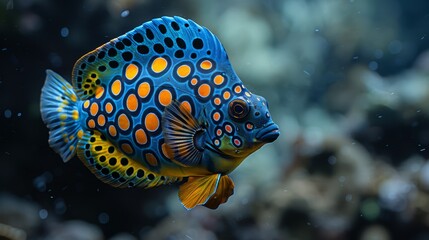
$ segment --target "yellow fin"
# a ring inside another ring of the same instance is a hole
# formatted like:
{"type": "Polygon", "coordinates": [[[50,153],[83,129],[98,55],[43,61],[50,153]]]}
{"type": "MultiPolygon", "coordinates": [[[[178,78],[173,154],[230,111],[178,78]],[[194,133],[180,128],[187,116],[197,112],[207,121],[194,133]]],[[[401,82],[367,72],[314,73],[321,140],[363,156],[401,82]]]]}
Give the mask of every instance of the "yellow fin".
{"type": "Polygon", "coordinates": [[[216,191],[204,205],[206,207],[212,209],[217,209],[219,205],[224,203],[227,202],[228,198],[234,193],[234,184],[232,180],[229,176],[225,175],[223,176],[222,176],[218,184],[217,190],[216,191]]]}
{"type": "Polygon", "coordinates": [[[206,203],[209,199],[216,191],[219,181],[221,177],[221,174],[216,174],[207,176],[199,177],[189,177],[188,181],[180,186],[178,196],[179,194],[179,198],[186,209],[190,210],[191,209],[198,205],[202,205],[206,203]]]}

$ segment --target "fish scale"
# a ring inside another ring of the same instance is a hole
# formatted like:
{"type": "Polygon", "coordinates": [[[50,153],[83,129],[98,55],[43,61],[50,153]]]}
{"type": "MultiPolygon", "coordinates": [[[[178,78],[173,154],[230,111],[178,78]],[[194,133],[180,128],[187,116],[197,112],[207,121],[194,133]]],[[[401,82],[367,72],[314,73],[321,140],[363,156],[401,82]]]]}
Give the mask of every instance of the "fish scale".
{"type": "Polygon", "coordinates": [[[100,180],[116,187],[150,187],[186,180],[180,185],[179,198],[187,209],[200,205],[215,209],[233,193],[234,184],[227,174],[236,168],[246,157],[264,144],[275,140],[279,134],[278,127],[272,122],[265,99],[248,91],[232,68],[225,50],[217,38],[208,30],[192,21],[177,17],[163,17],[148,22],[82,56],[76,63],[72,73],[72,87],[61,77],[48,69],[46,83],[42,90],[41,103],[42,117],[50,130],[50,144],[67,162],[76,154],[82,161],[100,180]],[[66,99],[61,104],[52,100],[59,97],[66,99]]]}

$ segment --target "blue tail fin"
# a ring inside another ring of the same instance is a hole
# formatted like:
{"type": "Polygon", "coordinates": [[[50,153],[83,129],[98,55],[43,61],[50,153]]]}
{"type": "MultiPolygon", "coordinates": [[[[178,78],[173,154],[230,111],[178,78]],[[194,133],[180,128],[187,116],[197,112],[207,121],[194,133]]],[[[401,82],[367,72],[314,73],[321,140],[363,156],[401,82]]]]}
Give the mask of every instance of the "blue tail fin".
{"type": "Polygon", "coordinates": [[[83,134],[80,124],[78,106],[78,99],[71,85],[64,79],[61,76],[50,70],[46,70],[47,75],[45,83],[42,89],[40,107],[42,119],[50,130],[49,135],[49,145],[59,154],[60,154],[64,162],[69,161],[75,154],[78,140],[83,134]]]}

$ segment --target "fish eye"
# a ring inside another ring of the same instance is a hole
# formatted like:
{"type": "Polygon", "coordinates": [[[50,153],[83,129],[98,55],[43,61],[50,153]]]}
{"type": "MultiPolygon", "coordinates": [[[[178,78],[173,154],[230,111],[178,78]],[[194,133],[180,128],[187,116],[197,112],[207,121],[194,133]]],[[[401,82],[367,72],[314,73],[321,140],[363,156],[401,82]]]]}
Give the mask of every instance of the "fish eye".
{"type": "Polygon", "coordinates": [[[239,120],[245,118],[249,112],[249,108],[248,103],[241,99],[236,99],[229,104],[229,115],[233,118],[239,120]]]}

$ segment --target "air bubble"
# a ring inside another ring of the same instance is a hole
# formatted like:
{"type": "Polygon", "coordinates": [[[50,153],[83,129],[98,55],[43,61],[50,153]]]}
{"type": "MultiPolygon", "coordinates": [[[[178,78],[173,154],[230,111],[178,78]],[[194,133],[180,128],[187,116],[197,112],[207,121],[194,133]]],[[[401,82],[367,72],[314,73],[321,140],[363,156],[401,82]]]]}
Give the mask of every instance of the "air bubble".
{"type": "Polygon", "coordinates": [[[33,186],[40,192],[45,192],[47,189],[47,184],[52,181],[53,177],[51,173],[50,172],[46,172],[37,177],[33,180],[33,186]]]}
{"type": "Polygon", "coordinates": [[[107,213],[103,212],[99,214],[98,219],[101,225],[102,224],[107,224],[109,221],[109,215],[107,213]]]}
{"type": "Polygon", "coordinates": [[[56,67],[60,67],[62,64],[62,60],[60,56],[56,53],[50,53],[49,55],[49,59],[51,64],[56,67]]]}
{"type": "Polygon", "coordinates": [[[352,194],[348,194],[345,196],[345,200],[348,202],[351,202],[353,199],[353,195],[352,194]]]}
{"type": "Polygon", "coordinates": [[[390,41],[388,48],[390,53],[393,54],[399,54],[402,50],[403,46],[402,42],[398,41],[400,40],[395,40],[391,42],[390,41]]]}
{"type": "Polygon", "coordinates": [[[60,32],[61,36],[65,38],[66,37],[68,37],[69,33],[69,29],[66,27],[62,27],[60,32]]]}
{"type": "Polygon", "coordinates": [[[39,210],[39,217],[43,220],[47,218],[48,216],[48,211],[46,209],[43,209],[39,210]]]}
{"type": "Polygon", "coordinates": [[[378,63],[376,61],[373,61],[369,62],[368,66],[370,70],[375,71],[378,69],[378,63]]]}
{"type": "Polygon", "coordinates": [[[334,156],[330,156],[328,159],[328,163],[331,165],[335,165],[336,163],[336,157],[334,156]]]}
{"type": "Polygon", "coordinates": [[[123,10],[120,15],[123,19],[124,18],[128,16],[129,14],[129,10],[123,10]]]}
{"type": "Polygon", "coordinates": [[[384,56],[384,52],[382,50],[378,49],[374,51],[373,55],[376,59],[380,59],[384,56]]]}
{"type": "Polygon", "coordinates": [[[58,197],[55,201],[55,210],[56,214],[57,214],[61,215],[65,213],[67,209],[67,207],[63,199],[59,198],[58,197]]]}
{"type": "Polygon", "coordinates": [[[6,109],[4,112],[4,114],[5,118],[9,118],[7,119],[11,118],[12,115],[12,111],[10,109],[6,109]]]}

